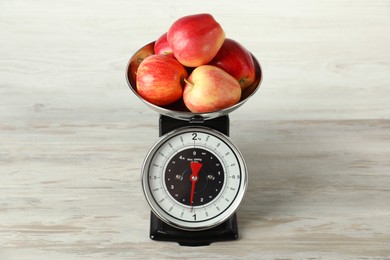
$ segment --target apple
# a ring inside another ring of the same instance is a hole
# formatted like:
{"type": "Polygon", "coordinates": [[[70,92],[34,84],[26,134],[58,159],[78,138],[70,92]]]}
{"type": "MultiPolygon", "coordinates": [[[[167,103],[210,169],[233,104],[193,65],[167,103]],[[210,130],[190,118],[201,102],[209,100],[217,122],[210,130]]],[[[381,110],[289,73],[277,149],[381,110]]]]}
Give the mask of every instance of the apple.
{"type": "Polygon", "coordinates": [[[222,28],[212,15],[205,13],[203,14],[198,14],[185,16],[177,20],[172,24],[167,33],[167,39],[169,44],[173,51],[174,55],[179,62],[188,67],[195,67],[206,64],[212,60],[219,50],[223,43],[225,38],[225,34],[222,28]]]}
{"type": "Polygon", "coordinates": [[[186,82],[183,94],[183,99],[186,106],[191,112],[198,113],[205,113],[225,109],[239,102],[242,93],[240,85],[236,79],[223,70],[215,66],[209,65],[201,65],[193,70],[186,82]]]}
{"type": "Polygon", "coordinates": [[[172,103],[178,100],[182,97],[184,83],[184,79],[189,76],[183,65],[173,58],[162,54],[154,54],[144,59],[137,70],[136,79],[136,83],[137,93],[148,102],[158,106],[164,106],[172,103]]]}
{"type": "Polygon", "coordinates": [[[154,47],[154,51],[156,54],[173,55],[173,53],[172,49],[169,45],[168,41],[167,40],[167,33],[165,33],[159,37],[156,41],[154,47]]]}
{"type": "Polygon", "coordinates": [[[243,91],[255,81],[255,69],[253,60],[250,52],[246,48],[236,41],[228,38],[226,38],[222,46],[217,54],[209,64],[216,66],[224,70],[235,78],[239,83],[243,91]]]}

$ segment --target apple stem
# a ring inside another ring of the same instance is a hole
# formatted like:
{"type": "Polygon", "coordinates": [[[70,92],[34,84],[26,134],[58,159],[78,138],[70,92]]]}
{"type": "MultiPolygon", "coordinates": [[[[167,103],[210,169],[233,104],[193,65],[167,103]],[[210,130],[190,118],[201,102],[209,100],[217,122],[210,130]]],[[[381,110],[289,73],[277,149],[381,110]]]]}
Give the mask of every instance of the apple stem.
{"type": "Polygon", "coordinates": [[[188,84],[192,87],[193,85],[194,84],[190,82],[185,78],[184,77],[184,82],[188,84]]]}

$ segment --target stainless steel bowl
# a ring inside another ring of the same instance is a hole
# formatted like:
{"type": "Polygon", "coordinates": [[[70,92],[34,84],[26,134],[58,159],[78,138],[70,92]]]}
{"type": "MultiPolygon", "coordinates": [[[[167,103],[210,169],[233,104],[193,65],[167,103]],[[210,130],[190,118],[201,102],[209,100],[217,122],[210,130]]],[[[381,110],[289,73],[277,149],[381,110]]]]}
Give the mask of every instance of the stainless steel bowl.
{"type": "Polygon", "coordinates": [[[131,57],[128,63],[127,67],[126,76],[127,82],[130,88],[136,96],[140,98],[144,103],[157,112],[163,115],[178,119],[185,120],[190,120],[194,118],[198,119],[206,120],[214,118],[225,115],[235,110],[242,105],[257,91],[260,86],[262,79],[262,71],[259,63],[255,57],[251,53],[254,63],[255,67],[256,77],[255,82],[250,86],[245,89],[242,94],[241,99],[238,103],[230,107],[221,110],[205,113],[195,113],[191,112],[186,108],[182,99],[174,103],[164,107],[155,105],[147,101],[140,96],[137,92],[136,87],[136,83],[135,66],[138,66],[141,61],[137,60],[139,55],[148,51],[150,52],[153,48],[155,42],[151,42],[140,49],[131,57]]]}

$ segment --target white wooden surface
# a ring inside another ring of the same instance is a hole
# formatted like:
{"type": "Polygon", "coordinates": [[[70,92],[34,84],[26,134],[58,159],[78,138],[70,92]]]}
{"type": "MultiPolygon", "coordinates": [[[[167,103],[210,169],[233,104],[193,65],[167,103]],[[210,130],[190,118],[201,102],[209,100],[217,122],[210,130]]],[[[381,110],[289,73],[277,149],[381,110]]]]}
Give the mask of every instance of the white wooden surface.
{"type": "Polygon", "coordinates": [[[390,5],[388,0],[360,1],[340,0],[324,1],[296,0],[252,1],[133,1],[117,0],[54,1],[0,0],[0,259],[142,259],[146,258],[301,259],[390,259],[390,5]],[[128,90],[124,75],[127,61],[134,52],[163,33],[174,20],[184,15],[209,11],[223,25],[227,36],[242,43],[259,59],[264,71],[264,80],[260,90],[243,106],[231,114],[231,138],[244,154],[250,173],[249,189],[239,212],[240,239],[234,242],[216,243],[208,247],[191,248],[148,240],[149,209],[141,191],[140,168],[147,151],[157,139],[157,114],[149,109],[128,90]]]}

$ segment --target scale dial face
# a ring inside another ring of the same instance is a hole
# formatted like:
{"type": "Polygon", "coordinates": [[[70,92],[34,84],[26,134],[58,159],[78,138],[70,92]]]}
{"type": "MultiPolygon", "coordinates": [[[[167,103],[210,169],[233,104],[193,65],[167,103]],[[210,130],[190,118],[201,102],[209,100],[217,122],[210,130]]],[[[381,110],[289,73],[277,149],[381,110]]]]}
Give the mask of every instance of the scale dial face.
{"type": "Polygon", "coordinates": [[[247,185],[247,172],[245,163],[242,156],[238,150],[231,142],[228,137],[213,129],[202,127],[188,127],[175,130],[160,138],[147,155],[142,168],[142,184],[145,195],[152,210],[161,220],[174,227],[186,230],[202,230],[211,228],[224,222],[236,211],[244,195],[247,185]]]}

